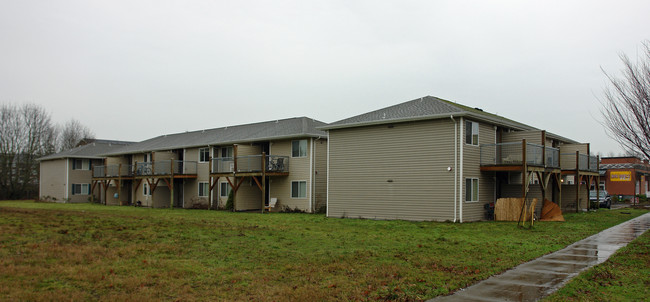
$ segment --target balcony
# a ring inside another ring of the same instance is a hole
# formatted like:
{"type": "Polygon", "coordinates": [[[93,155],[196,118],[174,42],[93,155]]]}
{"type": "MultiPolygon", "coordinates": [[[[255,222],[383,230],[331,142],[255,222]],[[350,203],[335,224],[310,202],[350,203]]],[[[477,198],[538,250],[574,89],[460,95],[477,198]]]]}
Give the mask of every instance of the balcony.
{"type": "Polygon", "coordinates": [[[552,168],[559,168],[559,149],[535,144],[514,142],[514,143],[485,144],[480,146],[480,162],[481,166],[523,166],[525,157],[526,165],[533,166],[538,166],[552,168]]]}
{"type": "Polygon", "coordinates": [[[562,161],[562,170],[575,170],[577,162],[577,169],[581,171],[598,172],[598,164],[599,160],[597,156],[593,156],[584,154],[572,153],[561,153],[562,161]]]}
{"type": "Polygon", "coordinates": [[[247,173],[289,173],[289,156],[259,155],[252,155],[250,156],[245,156],[217,158],[213,158],[211,166],[211,174],[247,173]]]}
{"type": "Polygon", "coordinates": [[[191,161],[169,160],[158,160],[160,161],[136,163],[135,165],[124,164],[120,164],[101,166],[95,166],[93,169],[93,177],[99,178],[104,177],[122,177],[145,176],[187,175],[197,175],[197,162],[191,161]]]}

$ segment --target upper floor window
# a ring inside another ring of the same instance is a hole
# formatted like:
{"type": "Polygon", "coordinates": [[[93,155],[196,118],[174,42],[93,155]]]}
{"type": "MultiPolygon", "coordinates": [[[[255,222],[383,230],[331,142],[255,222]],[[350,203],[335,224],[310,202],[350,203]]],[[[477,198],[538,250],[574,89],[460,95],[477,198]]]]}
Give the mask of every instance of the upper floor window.
{"type": "Polygon", "coordinates": [[[200,148],[199,151],[199,162],[208,162],[209,160],[209,148],[205,147],[207,148],[200,148]]]}
{"type": "Polygon", "coordinates": [[[307,140],[305,139],[303,140],[296,140],[292,141],[292,157],[306,157],[307,155],[307,140]]]}
{"type": "Polygon", "coordinates": [[[466,134],[466,144],[477,145],[479,144],[479,127],[478,123],[470,121],[467,121],[466,124],[466,130],[465,128],[466,134]]]}
{"type": "Polygon", "coordinates": [[[233,156],[233,147],[231,146],[229,147],[221,147],[221,157],[230,158],[234,157],[233,156]]]}
{"type": "Polygon", "coordinates": [[[146,153],[144,154],[144,158],[143,162],[151,162],[152,160],[152,154],[150,153],[146,153]]]}
{"type": "Polygon", "coordinates": [[[74,159],[73,162],[73,170],[90,170],[90,162],[89,160],[81,159],[74,159]]]}

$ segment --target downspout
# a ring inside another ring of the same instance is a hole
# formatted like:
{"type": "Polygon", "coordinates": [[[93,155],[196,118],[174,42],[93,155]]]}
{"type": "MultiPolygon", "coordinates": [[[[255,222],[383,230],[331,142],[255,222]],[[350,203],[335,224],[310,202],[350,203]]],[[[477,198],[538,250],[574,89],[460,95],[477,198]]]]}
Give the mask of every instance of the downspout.
{"type": "Polygon", "coordinates": [[[313,213],[314,193],[314,157],[315,153],[314,148],[314,141],[313,136],[310,140],[311,155],[310,156],[310,170],[309,168],[310,174],[309,178],[310,184],[310,198],[309,209],[309,213],[313,213]]]}
{"type": "Polygon", "coordinates": [[[331,139],[330,132],[328,129],[327,146],[327,159],[326,163],[327,167],[326,184],[326,193],[327,191],[326,198],[326,217],[329,217],[329,206],[330,186],[330,181],[329,183],[331,171],[330,170],[330,141],[331,139]]]}
{"type": "Polygon", "coordinates": [[[459,185],[458,193],[460,195],[458,199],[459,208],[460,210],[458,214],[460,222],[461,223],[463,223],[463,145],[466,143],[462,141],[464,136],[463,133],[463,118],[461,115],[460,120],[460,138],[461,136],[460,143],[460,176],[458,181],[459,185]]]}
{"type": "MultiPolygon", "coordinates": [[[[65,182],[65,186],[64,203],[67,203],[67,199],[69,198],[69,191],[70,187],[69,180],[69,168],[70,170],[69,162],[69,158],[66,158],[66,162],[65,175],[66,175],[65,182]]],[[[101,190],[100,191],[101,193],[101,190]]]]}
{"type": "Polygon", "coordinates": [[[454,217],[453,222],[455,223],[457,219],[457,198],[458,200],[457,193],[457,186],[458,186],[457,182],[458,174],[457,176],[458,170],[457,172],[458,152],[458,132],[457,123],[453,116],[454,115],[450,115],[451,120],[454,122],[454,162],[453,166],[454,174],[454,197],[453,201],[454,205],[454,217]]]}

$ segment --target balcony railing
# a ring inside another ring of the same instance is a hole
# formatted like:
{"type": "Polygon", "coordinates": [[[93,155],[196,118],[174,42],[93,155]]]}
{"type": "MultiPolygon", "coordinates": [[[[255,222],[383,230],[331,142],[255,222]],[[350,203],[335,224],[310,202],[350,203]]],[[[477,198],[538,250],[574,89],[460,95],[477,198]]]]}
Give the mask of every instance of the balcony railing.
{"type": "MultiPolygon", "coordinates": [[[[481,145],[481,155],[480,162],[482,166],[522,165],[524,156],[523,147],[522,143],[516,142],[514,143],[509,143],[489,144],[481,145]]],[[[525,143],[526,155],[526,165],[537,166],[541,166],[559,168],[559,149],[530,143],[525,143]]]]}
{"type": "Polygon", "coordinates": [[[126,164],[115,164],[111,165],[93,166],[93,177],[128,177],[133,175],[132,165],[126,164]]]}
{"type": "Polygon", "coordinates": [[[568,170],[575,170],[576,166],[577,161],[577,166],[580,171],[584,171],[597,172],[598,170],[598,157],[584,154],[568,153],[561,153],[562,161],[562,168],[568,170]]]}
{"type": "Polygon", "coordinates": [[[95,166],[93,170],[93,177],[114,177],[145,176],[155,176],[177,174],[197,174],[197,163],[193,161],[167,160],[158,160],[160,161],[148,162],[141,162],[134,165],[126,164],[120,164],[101,166],[95,166]]]}
{"type": "Polygon", "coordinates": [[[231,173],[262,172],[262,167],[265,166],[265,172],[289,172],[289,156],[259,155],[249,155],[251,156],[246,156],[215,158],[212,159],[211,173],[231,173]]]}

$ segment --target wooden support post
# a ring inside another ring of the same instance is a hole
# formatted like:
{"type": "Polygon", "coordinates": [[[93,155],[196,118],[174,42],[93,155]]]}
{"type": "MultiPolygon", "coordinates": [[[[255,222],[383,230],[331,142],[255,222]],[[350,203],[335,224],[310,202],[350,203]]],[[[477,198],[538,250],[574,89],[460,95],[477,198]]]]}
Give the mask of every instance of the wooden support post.
{"type": "Polygon", "coordinates": [[[233,157],[234,165],[233,163],[234,169],[233,173],[237,173],[238,169],[238,145],[234,144],[236,145],[233,145],[233,157]]]}
{"type": "Polygon", "coordinates": [[[173,209],[174,197],[174,162],[173,158],[171,159],[170,160],[170,183],[171,181],[170,190],[170,209],[173,209]]]}
{"type": "Polygon", "coordinates": [[[580,202],[579,198],[580,190],[580,185],[581,179],[580,181],[579,163],[580,159],[579,155],[579,151],[576,151],[576,171],[575,175],[576,189],[576,213],[578,213],[580,208],[580,202]]]}
{"type": "MultiPolygon", "coordinates": [[[[542,130],[542,153],[543,165],[545,168],[547,164],[546,161],[546,134],[545,130],[542,130]]],[[[540,181],[541,183],[541,180],[540,181]]]]}
{"type": "Polygon", "coordinates": [[[261,211],[263,214],[265,209],[266,203],[266,180],[265,171],[267,170],[266,153],[262,151],[262,157],[261,161],[262,167],[262,204],[261,211]]]}
{"type": "Polygon", "coordinates": [[[526,148],[526,141],[524,138],[522,141],[522,197],[525,201],[526,198],[527,192],[527,169],[526,148]]]}
{"type": "MultiPolygon", "coordinates": [[[[218,182],[218,181],[220,177],[218,176],[213,180],[211,176],[210,179],[210,194],[211,194],[214,188],[218,182]]],[[[216,208],[218,208],[218,200],[217,198],[217,203],[216,208]]]]}

